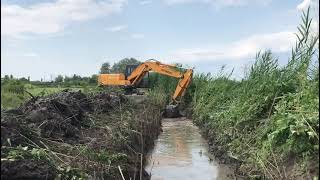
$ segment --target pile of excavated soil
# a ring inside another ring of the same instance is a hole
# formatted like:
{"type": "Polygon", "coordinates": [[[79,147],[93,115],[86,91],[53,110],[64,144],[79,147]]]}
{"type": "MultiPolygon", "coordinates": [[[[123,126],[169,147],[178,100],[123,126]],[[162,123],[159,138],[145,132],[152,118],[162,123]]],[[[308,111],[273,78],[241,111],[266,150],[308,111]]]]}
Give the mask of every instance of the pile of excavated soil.
{"type": "MultiPolygon", "coordinates": [[[[53,179],[58,176],[66,178],[75,176],[99,178],[120,179],[121,177],[117,166],[121,166],[123,173],[127,178],[139,177],[140,167],[140,154],[146,154],[153,144],[153,140],[157,137],[160,129],[160,115],[159,108],[153,105],[147,106],[140,104],[135,104],[124,97],[119,95],[103,92],[87,95],[79,91],[77,92],[66,90],[49,96],[33,98],[18,108],[6,111],[1,111],[1,179],[53,179]],[[73,174],[71,169],[76,169],[73,174]]],[[[148,178],[146,172],[142,171],[144,178],[148,178]]]]}

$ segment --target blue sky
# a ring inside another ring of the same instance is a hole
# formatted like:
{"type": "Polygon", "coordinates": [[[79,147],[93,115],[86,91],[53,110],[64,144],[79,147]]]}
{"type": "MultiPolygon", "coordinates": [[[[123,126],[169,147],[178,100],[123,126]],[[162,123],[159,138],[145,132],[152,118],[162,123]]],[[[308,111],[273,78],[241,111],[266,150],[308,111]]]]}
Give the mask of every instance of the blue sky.
{"type": "Polygon", "coordinates": [[[126,57],[133,57],[142,61],[152,58],[168,63],[181,63],[188,67],[195,67],[196,72],[207,72],[216,73],[223,64],[229,69],[235,68],[235,78],[242,77],[244,68],[252,63],[256,52],[260,50],[270,49],[281,59],[282,64],[287,60],[290,49],[295,40],[294,33],[300,21],[301,10],[314,3],[309,0],[174,0],[46,0],[42,1],[28,0],[1,0],[1,77],[5,74],[12,74],[17,77],[29,76],[33,79],[42,79],[49,80],[60,74],[66,75],[79,74],[85,76],[97,73],[101,64],[106,61],[112,63],[126,57]]]}

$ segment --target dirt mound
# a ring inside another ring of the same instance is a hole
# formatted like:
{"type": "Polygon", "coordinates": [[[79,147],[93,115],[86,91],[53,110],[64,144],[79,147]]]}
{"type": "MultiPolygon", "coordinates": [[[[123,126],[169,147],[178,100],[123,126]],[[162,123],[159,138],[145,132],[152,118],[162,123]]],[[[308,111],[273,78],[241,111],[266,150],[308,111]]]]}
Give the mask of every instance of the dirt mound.
{"type": "MultiPolygon", "coordinates": [[[[88,113],[94,113],[96,114],[109,112],[116,108],[120,103],[124,101],[122,97],[103,92],[98,94],[88,96],[79,91],[71,91],[65,90],[59,93],[44,97],[35,97],[28,101],[17,109],[12,109],[7,111],[1,112],[1,121],[4,129],[12,127],[13,130],[21,131],[19,124],[25,124],[32,129],[39,130],[39,134],[41,137],[62,138],[62,139],[75,138],[79,132],[79,128],[88,126],[88,113]]],[[[9,133],[2,134],[2,138],[6,135],[11,134],[9,133]]]]}
{"type": "Polygon", "coordinates": [[[9,145],[16,146],[20,144],[24,144],[25,140],[20,134],[20,132],[24,131],[25,128],[22,126],[26,124],[24,124],[19,122],[18,119],[18,118],[22,118],[14,115],[8,115],[5,113],[1,112],[1,146],[7,146],[9,145]]]}
{"type": "Polygon", "coordinates": [[[118,96],[103,92],[94,95],[88,96],[79,91],[75,92],[66,90],[59,93],[51,95],[46,97],[34,98],[27,102],[19,108],[15,110],[6,111],[7,114],[21,115],[15,118],[25,123],[27,123],[29,128],[36,129],[40,136],[43,137],[73,141],[76,141],[79,137],[81,127],[87,127],[90,122],[88,119],[88,113],[93,113],[97,114],[102,113],[106,113],[111,111],[124,101],[123,97],[118,96]]]}
{"type": "Polygon", "coordinates": [[[126,100],[124,96],[116,94],[109,94],[104,92],[100,92],[100,93],[92,95],[91,98],[92,101],[91,102],[93,105],[93,109],[95,113],[107,113],[111,111],[115,108],[122,103],[126,102],[126,100]]]}
{"type": "Polygon", "coordinates": [[[79,130],[80,127],[85,124],[86,117],[84,113],[92,111],[92,107],[91,102],[87,99],[86,95],[80,92],[74,92],[65,91],[49,96],[40,98],[32,99],[19,108],[23,113],[25,115],[25,119],[29,126],[34,126],[33,128],[40,130],[40,135],[43,137],[59,138],[66,139],[70,138],[73,139],[78,138],[79,130]]]}
{"type": "MultiPolygon", "coordinates": [[[[89,113],[98,113],[107,112],[116,107],[118,98],[107,93],[100,93],[97,95],[88,96],[79,91],[76,92],[65,90],[59,93],[44,97],[35,97],[28,101],[17,109],[12,109],[7,111],[1,112],[1,147],[9,146],[7,147],[26,146],[33,143],[38,143],[39,139],[34,137],[47,138],[70,144],[75,144],[81,142],[82,137],[81,128],[86,129],[89,125],[89,113]]],[[[2,162],[1,171],[2,177],[5,179],[9,177],[15,179],[49,179],[53,176],[51,170],[42,165],[45,162],[22,160],[17,161],[6,161],[2,162]],[[44,172],[48,172],[43,175],[44,172]]]]}
{"type": "Polygon", "coordinates": [[[18,160],[16,161],[1,161],[1,179],[7,179],[16,180],[20,179],[27,180],[41,180],[45,179],[49,180],[53,180],[55,176],[54,168],[49,166],[47,162],[43,161],[27,160],[18,160]]]}
{"type": "MultiPolygon", "coordinates": [[[[148,147],[152,146],[153,141],[159,131],[160,123],[160,116],[159,109],[154,106],[146,107],[136,107],[137,104],[133,105],[123,96],[115,94],[103,92],[87,95],[79,91],[70,91],[66,90],[53,95],[42,97],[34,97],[18,108],[5,111],[1,111],[1,158],[3,159],[1,169],[1,179],[51,179],[59,174],[64,174],[74,172],[73,176],[85,178],[82,173],[92,176],[91,171],[95,173],[93,175],[110,179],[119,179],[118,164],[123,169],[123,173],[132,177],[132,175],[138,176],[137,169],[140,163],[140,158],[135,154],[141,150],[141,144],[144,144],[145,150],[142,152],[147,153],[148,147]]],[[[146,172],[142,171],[145,177],[146,172]]]]}

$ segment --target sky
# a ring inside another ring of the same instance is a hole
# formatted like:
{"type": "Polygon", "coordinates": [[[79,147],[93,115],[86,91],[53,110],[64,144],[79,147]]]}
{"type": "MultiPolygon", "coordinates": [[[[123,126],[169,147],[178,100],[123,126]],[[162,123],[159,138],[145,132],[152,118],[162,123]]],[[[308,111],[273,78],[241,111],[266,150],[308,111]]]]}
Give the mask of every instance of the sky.
{"type": "Polygon", "coordinates": [[[300,21],[300,15],[309,5],[313,5],[317,1],[307,0],[153,0],[23,0],[1,0],[1,76],[11,74],[15,77],[29,77],[33,80],[51,80],[60,74],[65,75],[77,74],[83,76],[97,74],[102,63],[106,62],[113,63],[127,57],[132,57],[142,61],[150,59],[156,59],[165,63],[181,63],[187,68],[194,68],[197,73],[207,73],[216,74],[224,64],[227,71],[235,68],[234,78],[242,78],[245,69],[253,62],[257,52],[270,49],[283,65],[288,59],[291,48],[294,44],[296,28],[300,21]]]}

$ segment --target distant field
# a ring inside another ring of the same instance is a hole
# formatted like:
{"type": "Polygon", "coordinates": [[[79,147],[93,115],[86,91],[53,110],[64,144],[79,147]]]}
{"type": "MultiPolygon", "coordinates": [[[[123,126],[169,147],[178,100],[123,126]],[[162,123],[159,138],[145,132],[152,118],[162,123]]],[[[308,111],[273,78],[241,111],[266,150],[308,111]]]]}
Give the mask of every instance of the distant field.
{"type": "MultiPolygon", "coordinates": [[[[93,91],[97,88],[94,86],[90,86],[78,87],[80,86],[74,87],[38,87],[33,85],[27,84],[25,86],[26,91],[30,93],[34,96],[42,96],[52,94],[61,91],[65,89],[69,89],[77,91],[80,90],[86,93],[90,91],[93,91]]],[[[32,97],[27,93],[14,93],[6,91],[1,90],[1,108],[9,109],[10,108],[15,108],[19,106],[22,103],[26,101],[32,97]]],[[[3,88],[2,86],[1,89],[3,88]]]]}
{"type": "Polygon", "coordinates": [[[42,94],[46,95],[58,92],[65,89],[79,90],[83,90],[85,88],[83,87],[68,87],[70,88],[62,87],[35,87],[31,88],[27,88],[27,91],[34,95],[42,95],[42,94]]]}

